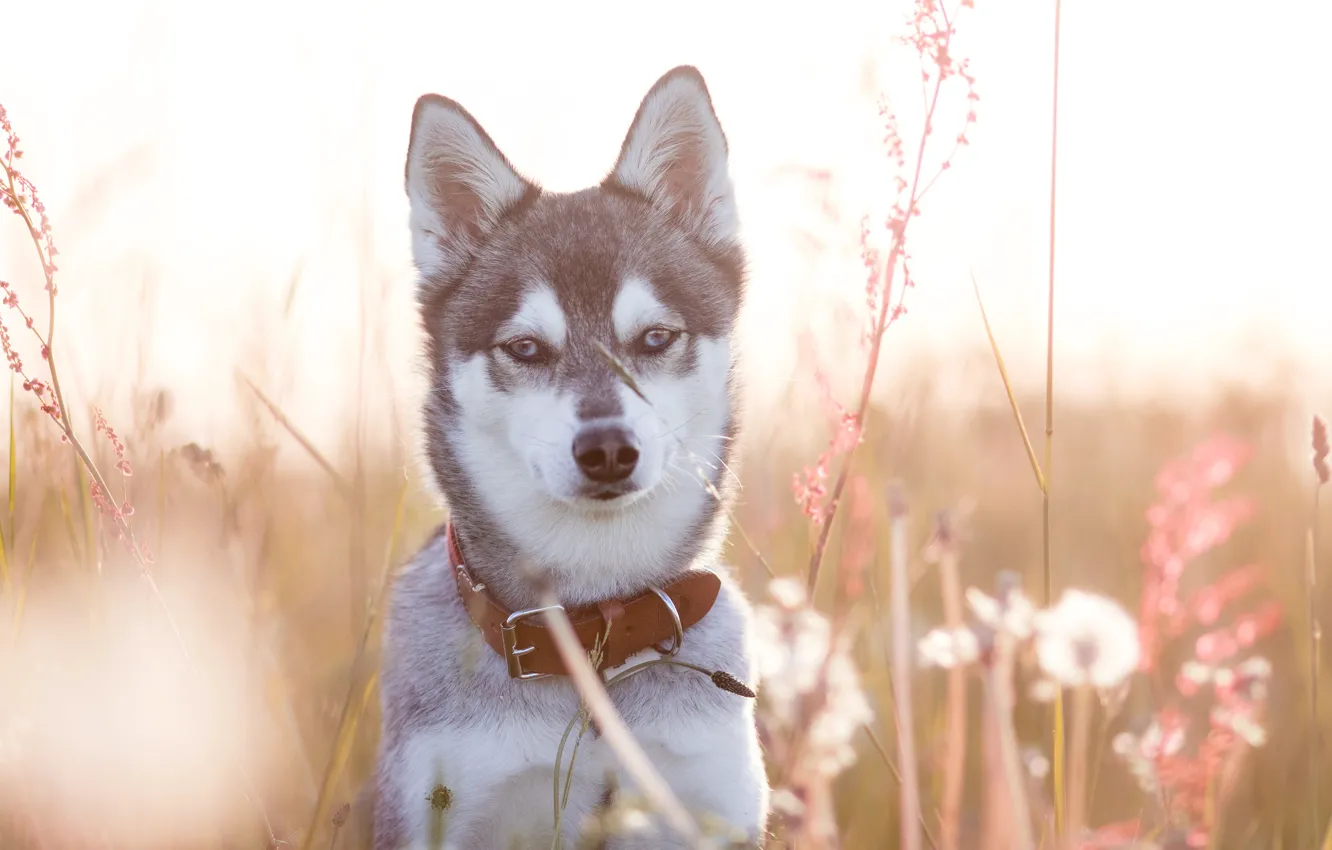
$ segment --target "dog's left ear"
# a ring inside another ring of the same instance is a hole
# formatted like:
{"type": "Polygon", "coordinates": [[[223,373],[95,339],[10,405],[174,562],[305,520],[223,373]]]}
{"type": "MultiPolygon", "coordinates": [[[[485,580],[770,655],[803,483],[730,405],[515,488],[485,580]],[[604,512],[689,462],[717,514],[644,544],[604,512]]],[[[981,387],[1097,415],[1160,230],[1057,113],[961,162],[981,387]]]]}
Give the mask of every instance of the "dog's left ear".
{"type": "Polygon", "coordinates": [[[726,248],[737,238],[738,219],[733,189],[728,170],[728,146],[702,75],[692,66],[680,66],[664,74],[645,96],[624,141],[617,163],[606,181],[645,195],[651,202],[675,215],[679,221],[709,244],[726,248]]]}

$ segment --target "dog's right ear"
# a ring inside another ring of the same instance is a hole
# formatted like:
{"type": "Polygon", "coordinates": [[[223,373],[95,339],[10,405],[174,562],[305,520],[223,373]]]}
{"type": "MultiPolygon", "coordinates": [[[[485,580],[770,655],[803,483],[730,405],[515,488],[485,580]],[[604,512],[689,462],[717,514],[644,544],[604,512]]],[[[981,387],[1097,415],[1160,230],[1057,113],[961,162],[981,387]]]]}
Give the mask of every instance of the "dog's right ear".
{"type": "Polygon", "coordinates": [[[622,145],[619,159],[605,183],[616,184],[638,193],[658,207],[668,211],[710,245],[733,246],[738,232],[735,195],[728,169],[728,145],[701,73],[692,66],[677,66],[657,80],[643,100],[622,145]]]}
{"type": "Polygon", "coordinates": [[[517,172],[476,120],[456,102],[438,95],[423,95],[415,105],[405,171],[406,192],[409,198],[413,259],[426,285],[450,279],[474,253],[507,210],[540,189],[517,172]]]}

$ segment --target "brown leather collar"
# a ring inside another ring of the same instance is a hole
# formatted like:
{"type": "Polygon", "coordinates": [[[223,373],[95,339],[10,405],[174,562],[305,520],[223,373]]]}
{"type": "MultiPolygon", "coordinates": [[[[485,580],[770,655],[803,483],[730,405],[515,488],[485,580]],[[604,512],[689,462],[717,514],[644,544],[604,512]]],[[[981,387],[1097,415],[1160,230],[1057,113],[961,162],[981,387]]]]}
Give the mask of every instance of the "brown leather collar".
{"type": "MultiPolygon", "coordinates": [[[[672,655],[685,630],[702,619],[712,608],[720,589],[720,578],[710,571],[694,569],[664,588],[650,590],[630,600],[610,600],[580,609],[565,609],[584,648],[590,653],[604,633],[599,670],[617,667],[634,654],[651,647],[672,655]]],[[[501,605],[481,583],[474,582],[465,567],[455,530],[451,522],[446,529],[448,552],[459,594],[468,613],[488,644],[506,661],[511,679],[531,679],[568,674],[551,634],[544,626],[540,608],[514,612],[501,605]]]]}

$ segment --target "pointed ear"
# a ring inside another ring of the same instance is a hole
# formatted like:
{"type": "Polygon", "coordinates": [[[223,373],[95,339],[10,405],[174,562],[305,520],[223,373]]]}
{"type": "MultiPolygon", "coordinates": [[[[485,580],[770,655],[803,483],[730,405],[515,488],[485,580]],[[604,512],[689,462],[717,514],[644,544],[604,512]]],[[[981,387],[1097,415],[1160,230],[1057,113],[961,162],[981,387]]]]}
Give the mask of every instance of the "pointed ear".
{"type": "Polygon", "coordinates": [[[691,66],[679,66],[661,77],[644,98],[621,148],[619,159],[607,180],[644,195],[656,205],[668,211],[710,245],[724,246],[734,241],[739,228],[736,207],[727,161],[728,146],[701,73],[691,66]]]}
{"type": "Polygon", "coordinates": [[[518,173],[475,119],[456,102],[438,95],[423,95],[415,106],[405,170],[406,191],[410,201],[410,223],[414,262],[425,280],[447,279],[462,267],[506,212],[539,188],[518,173]]]}

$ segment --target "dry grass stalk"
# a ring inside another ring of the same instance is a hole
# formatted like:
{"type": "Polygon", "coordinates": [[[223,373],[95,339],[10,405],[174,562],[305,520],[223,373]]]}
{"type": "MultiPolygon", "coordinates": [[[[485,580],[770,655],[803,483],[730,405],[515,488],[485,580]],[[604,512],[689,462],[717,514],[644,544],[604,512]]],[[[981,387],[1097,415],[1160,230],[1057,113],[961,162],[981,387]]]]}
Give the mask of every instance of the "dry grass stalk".
{"type": "Polygon", "coordinates": [[[543,615],[572,683],[580,695],[587,710],[596,723],[602,737],[653,807],[666,818],[672,829],[694,842],[698,841],[700,834],[696,823],[651,763],[616,710],[579,640],[568,617],[551,591],[546,590],[541,593],[541,605],[548,608],[543,615]]]}
{"type": "Polygon", "coordinates": [[[1017,850],[1035,850],[1031,816],[1025,789],[1026,781],[1013,723],[1014,694],[1013,683],[1015,652],[1013,638],[1001,630],[995,636],[993,658],[986,674],[986,686],[987,708],[996,733],[998,754],[1003,776],[1002,785],[988,785],[987,792],[992,795],[1000,789],[1007,790],[1005,794],[1012,834],[1011,846],[1017,850]]]}
{"type": "MultiPolygon", "coordinates": [[[[958,850],[962,796],[964,788],[967,736],[966,724],[967,690],[966,670],[957,665],[948,671],[947,678],[945,734],[943,766],[943,786],[940,815],[941,823],[941,845],[944,850],[958,850]]],[[[963,627],[963,606],[959,570],[958,546],[951,518],[945,514],[939,518],[936,530],[936,539],[939,545],[940,582],[945,623],[951,630],[963,627]]]]}
{"type": "Polygon", "coordinates": [[[360,721],[378,688],[379,672],[377,666],[365,674],[364,669],[371,661],[367,651],[376,628],[381,623],[388,598],[388,589],[402,526],[403,512],[408,491],[408,482],[404,481],[399,496],[381,574],[380,583],[351,665],[347,690],[341,708],[333,748],[326,766],[302,844],[302,850],[312,850],[352,751],[360,721]],[[364,676],[364,682],[357,686],[364,676]]]}
{"type": "Polygon", "coordinates": [[[276,420],[320,467],[327,473],[339,492],[344,498],[351,499],[353,490],[345,478],[321,452],[312,444],[286,415],[279,406],[260,390],[258,386],[247,377],[240,375],[240,379],[258,399],[276,420]]]}
{"type": "MultiPolygon", "coordinates": [[[[1321,807],[1321,773],[1319,684],[1321,665],[1321,626],[1318,618],[1317,579],[1317,558],[1320,491],[1332,475],[1329,469],[1330,440],[1327,423],[1320,416],[1313,416],[1311,441],[1313,453],[1312,461],[1315,477],[1312,505],[1312,516],[1307,542],[1306,596],[1308,608],[1309,671],[1311,739],[1309,768],[1310,782],[1310,813],[1313,823],[1314,836],[1322,826],[1321,807]]],[[[1328,837],[1332,840],[1332,829],[1328,837]]]]}
{"type": "Polygon", "coordinates": [[[985,702],[981,717],[981,754],[983,795],[981,800],[980,833],[986,837],[992,850],[1011,850],[1014,842],[1014,830],[1013,811],[1004,791],[1007,787],[1007,775],[1005,770],[1002,739],[999,715],[991,698],[991,684],[988,679],[984,683],[985,702]]]}
{"type": "Polygon", "coordinates": [[[921,816],[921,808],[917,759],[915,748],[912,688],[912,663],[914,648],[910,632],[907,508],[899,485],[894,485],[890,495],[891,533],[891,585],[890,606],[893,635],[892,646],[892,678],[898,721],[898,763],[902,778],[900,788],[901,810],[901,850],[921,850],[921,836],[918,824],[921,816]]]}
{"type": "Polygon", "coordinates": [[[1087,789],[1088,785],[1088,753],[1090,746],[1090,730],[1093,708],[1092,689],[1089,684],[1084,684],[1075,689],[1075,697],[1067,790],[1066,845],[1069,850],[1079,850],[1082,832],[1086,824],[1087,789]]]}
{"type": "MultiPolygon", "coordinates": [[[[902,782],[902,776],[891,756],[881,740],[878,734],[872,726],[866,725],[864,729],[874,748],[892,775],[894,779],[900,786],[902,782]]],[[[935,838],[930,830],[923,811],[919,819],[919,824],[926,843],[932,850],[940,850],[941,845],[935,838]]]]}
{"type": "MultiPolygon", "coordinates": [[[[1062,2],[1055,0],[1051,105],[1052,109],[1051,138],[1051,167],[1049,217],[1049,248],[1048,271],[1045,407],[1045,450],[1042,493],[1042,527],[1043,605],[1049,605],[1053,599],[1053,584],[1051,556],[1050,483],[1052,472],[1052,448],[1054,428],[1054,310],[1055,288],[1057,169],[1060,47],[1062,2]]],[[[1061,785],[1064,756],[1064,714],[1062,693],[1056,697],[1053,708],[1052,748],[1056,829],[1058,829],[1064,811],[1066,790],[1061,785]]]]}

